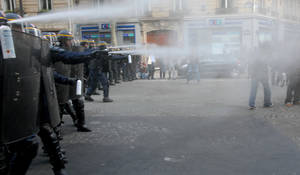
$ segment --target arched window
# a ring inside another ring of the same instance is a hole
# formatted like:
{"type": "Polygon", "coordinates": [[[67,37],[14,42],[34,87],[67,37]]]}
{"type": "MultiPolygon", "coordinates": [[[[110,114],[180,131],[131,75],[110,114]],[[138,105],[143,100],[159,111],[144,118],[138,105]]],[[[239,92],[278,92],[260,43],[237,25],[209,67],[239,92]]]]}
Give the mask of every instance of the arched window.
{"type": "Polygon", "coordinates": [[[234,0],[221,0],[220,3],[220,8],[233,8],[234,6],[234,0]]]}
{"type": "Polygon", "coordinates": [[[3,1],[5,2],[5,7],[4,5],[5,11],[14,11],[16,7],[16,1],[14,0],[7,0],[3,1]]]}

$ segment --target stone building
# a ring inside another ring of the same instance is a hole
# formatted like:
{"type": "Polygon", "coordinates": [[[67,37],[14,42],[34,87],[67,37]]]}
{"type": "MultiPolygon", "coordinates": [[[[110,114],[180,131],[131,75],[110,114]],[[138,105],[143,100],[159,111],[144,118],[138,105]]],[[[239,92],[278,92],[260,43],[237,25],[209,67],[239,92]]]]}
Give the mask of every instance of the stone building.
{"type": "MultiPolygon", "coordinates": [[[[199,51],[209,54],[221,54],[225,52],[234,53],[238,53],[241,49],[254,47],[263,41],[276,41],[290,38],[294,38],[299,35],[300,7],[300,0],[128,0],[124,7],[132,6],[134,9],[135,17],[118,20],[106,20],[100,19],[87,22],[77,22],[67,21],[63,23],[35,24],[44,31],[58,31],[62,29],[71,29],[77,38],[84,39],[94,40],[98,42],[104,41],[113,45],[128,45],[135,44],[154,43],[160,45],[180,45],[178,46],[190,45],[197,47],[199,51]]],[[[48,11],[60,9],[71,9],[78,6],[101,7],[107,4],[113,5],[117,5],[126,1],[124,0],[22,0],[23,9],[25,16],[38,15],[48,11]]],[[[21,12],[20,7],[19,0],[0,0],[0,6],[3,11],[8,11],[21,12]]]]}

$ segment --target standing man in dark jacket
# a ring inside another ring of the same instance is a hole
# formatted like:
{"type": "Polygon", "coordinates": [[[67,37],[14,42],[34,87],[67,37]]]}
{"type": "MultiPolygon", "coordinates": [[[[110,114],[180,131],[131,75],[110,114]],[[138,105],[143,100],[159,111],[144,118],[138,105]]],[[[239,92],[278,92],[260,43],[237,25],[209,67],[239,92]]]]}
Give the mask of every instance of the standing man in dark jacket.
{"type": "Polygon", "coordinates": [[[270,46],[266,43],[262,44],[261,44],[259,48],[255,50],[254,59],[250,62],[252,62],[249,66],[249,73],[251,77],[251,90],[249,100],[249,110],[252,110],[256,108],[255,102],[257,93],[258,84],[260,83],[263,85],[264,91],[264,107],[272,107],[271,96],[271,91],[269,83],[268,66],[267,61],[271,55],[270,52],[270,46]]]}

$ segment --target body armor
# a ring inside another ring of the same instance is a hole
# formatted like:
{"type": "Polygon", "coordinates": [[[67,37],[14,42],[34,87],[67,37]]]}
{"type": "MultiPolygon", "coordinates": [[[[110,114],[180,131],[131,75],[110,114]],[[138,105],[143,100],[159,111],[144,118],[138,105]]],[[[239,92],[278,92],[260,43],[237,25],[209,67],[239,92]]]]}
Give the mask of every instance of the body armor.
{"type": "Polygon", "coordinates": [[[0,55],[0,128],[0,144],[2,143],[6,144],[18,141],[37,133],[38,129],[39,104],[40,100],[41,69],[41,65],[39,61],[41,57],[41,39],[37,37],[21,32],[12,31],[13,39],[17,58],[3,59],[2,51],[0,55]]]}
{"type": "MultiPolygon", "coordinates": [[[[59,84],[57,82],[56,86],[58,101],[59,104],[66,104],[69,99],[69,85],[65,85],[59,84]]],[[[56,62],[54,66],[55,67],[55,71],[60,74],[66,77],[70,77],[71,71],[71,66],[67,64],[65,64],[61,62],[56,62]]]]}

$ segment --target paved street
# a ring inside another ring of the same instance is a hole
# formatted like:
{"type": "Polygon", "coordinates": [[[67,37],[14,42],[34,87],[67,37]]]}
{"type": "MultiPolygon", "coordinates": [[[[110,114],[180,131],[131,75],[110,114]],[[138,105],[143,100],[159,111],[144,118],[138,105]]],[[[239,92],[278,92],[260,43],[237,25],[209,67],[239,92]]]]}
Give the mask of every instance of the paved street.
{"type": "MultiPolygon", "coordinates": [[[[296,175],[300,174],[300,114],[300,106],[288,108],[283,105],[285,93],[285,88],[273,87],[273,97],[274,107],[270,109],[262,109],[262,88],[259,89],[257,104],[258,109],[250,112],[247,107],[249,91],[249,82],[245,79],[205,79],[198,84],[194,83],[187,85],[184,80],[169,81],[165,80],[140,80],[132,82],[126,82],[111,88],[111,96],[116,102],[108,104],[101,103],[102,96],[95,96],[96,102],[86,102],[86,109],[88,125],[93,129],[93,133],[77,133],[69,117],[65,115],[64,137],[63,146],[66,150],[70,162],[67,168],[70,175],[296,175]]],[[[52,175],[51,168],[46,157],[40,153],[30,170],[29,175],[52,175]]]]}

